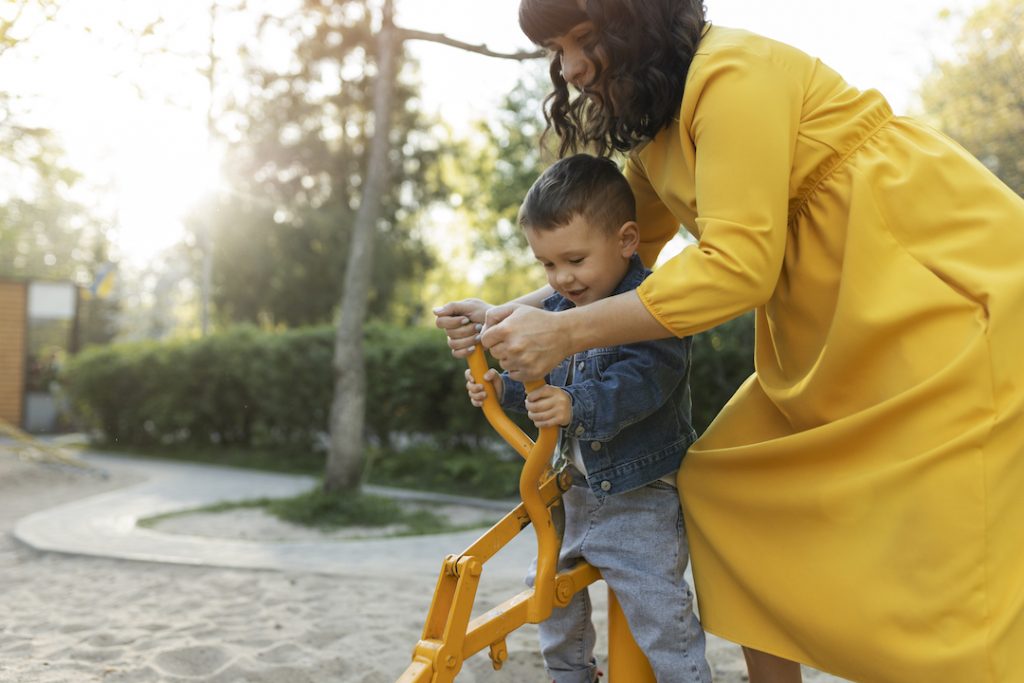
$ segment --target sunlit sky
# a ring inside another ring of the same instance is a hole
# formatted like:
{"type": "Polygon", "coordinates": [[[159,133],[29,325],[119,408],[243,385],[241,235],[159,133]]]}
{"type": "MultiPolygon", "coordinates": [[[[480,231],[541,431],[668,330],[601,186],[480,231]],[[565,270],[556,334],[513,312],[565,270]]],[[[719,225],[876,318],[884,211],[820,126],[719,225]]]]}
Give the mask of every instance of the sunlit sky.
{"type": "MultiPolygon", "coordinates": [[[[111,44],[99,30],[88,34],[77,29],[85,22],[98,27],[121,20],[132,24],[159,0],[109,1],[69,0],[57,24],[37,31],[29,48],[0,60],[0,89],[31,95],[33,123],[55,129],[63,140],[71,163],[86,173],[91,184],[113,190],[105,209],[117,227],[115,233],[124,258],[140,263],[182,237],[181,219],[192,202],[217,184],[217,149],[208,143],[206,128],[208,93],[194,63],[181,59],[148,60],[143,66],[135,63],[129,46],[111,44]]],[[[963,15],[984,0],[707,0],[710,19],[717,24],[746,28],[792,44],[823,59],[857,87],[881,89],[899,113],[912,113],[914,92],[935,56],[946,57],[963,15]],[[939,20],[943,7],[954,11],[951,19],[939,20]]],[[[522,65],[416,41],[409,48],[421,62],[424,106],[458,128],[487,115],[521,74],[522,65]]],[[[517,0],[398,0],[398,24],[508,51],[528,47],[516,24],[517,0]]],[[[181,51],[205,51],[209,3],[205,0],[158,4],[176,14],[184,27],[177,37],[181,51]]]]}

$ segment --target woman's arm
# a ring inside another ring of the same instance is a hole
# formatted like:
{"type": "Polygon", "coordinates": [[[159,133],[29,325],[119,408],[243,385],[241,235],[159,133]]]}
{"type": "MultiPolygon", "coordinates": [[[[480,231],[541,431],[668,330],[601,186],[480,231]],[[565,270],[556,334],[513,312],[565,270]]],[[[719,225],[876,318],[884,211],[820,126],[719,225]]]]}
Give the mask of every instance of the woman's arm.
{"type": "MultiPolygon", "coordinates": [[[[460,358],[466,357],[474,350],[478,332],[482,329],[486,313],[493,305],[479,299],[472,298],[454,302],[450,302],[432,310],[436,317],[435,326],[445,330],[453,356],[460,358]]],[[[554,292],[549,284],[507,303],[540,308],[544,300],[554,292]]]]}
{"type": "Polygon", "coordinates": [[[479,339],[514,380],[526,381],[542,377],[568,355],[588,349],[664,338],[674,336],[650,314],[635,292],[631,291],[561,312],[549,312],[521,305],[512,304],[491,308],[486,315],[486,325],[479,339]]]}
{"type": "MultiPolygon", "coordinates": [[[[659,267],[637,290],[555,315],[519,309],[491,309],[481,340],[515,379],[540,377],[566,355],[592,347],[695,334],[766,303],[778,285],[786,248],[790,175],[800,122],[803,89],[798,75],[771,59],[763,59],[740,46],[729,46],[703,63],[688,83],[683,105],[685,131],[679,144],[693,144],[698,242],[659,267]],[[694,109],[689,119],[686,114],[687,100],[694,109]]],[[[663,212],[660,227],[649,248],[652,255],[668,236],[663,212]]],[[[660,167],[660,174],[686,173],[687,168],[660,167]]]]}
{"type": "Polygon", "coordinates": [[[536,290],[511,301],[507,303],[528,305],[534,308],[542,308],[543,301],[554,293],[553,288],[549,285],[546,285],[536,290]]]}
{"type": "Polygon", "coordinates": [[[786,251],[791,178],[805,92],[799,69],[786,67],[785,54],[763,55],[760,48],[739,44],[719,47],[700,62],[689,79],[681,110],[681,145],[692,144],[694,184],[697,213],[695,225],[700,240],[663,264],[637,288],[638,296],[654,317],[680,337],[699,333],[766,303],[776,291],[786,251]]]}

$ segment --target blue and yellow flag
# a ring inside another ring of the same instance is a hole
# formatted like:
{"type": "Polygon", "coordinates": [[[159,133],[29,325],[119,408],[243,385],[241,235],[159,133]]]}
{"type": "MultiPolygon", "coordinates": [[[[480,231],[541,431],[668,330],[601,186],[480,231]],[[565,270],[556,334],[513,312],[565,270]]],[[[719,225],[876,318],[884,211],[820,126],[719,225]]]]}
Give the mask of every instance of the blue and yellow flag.
{"type": "Polygon", "coordinates": [[[108,261],[100,265],[97,271],[92,284],[84,290],[85,297],[93,299],[104,299],[109,297],[113,289],[116,278],[116,264],[108,261]]]}

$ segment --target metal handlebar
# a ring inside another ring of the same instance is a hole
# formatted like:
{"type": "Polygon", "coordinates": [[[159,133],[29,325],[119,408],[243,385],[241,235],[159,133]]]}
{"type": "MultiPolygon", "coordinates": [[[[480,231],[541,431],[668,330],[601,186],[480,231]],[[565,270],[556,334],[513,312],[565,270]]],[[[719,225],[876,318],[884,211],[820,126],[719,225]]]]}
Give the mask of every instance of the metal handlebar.
{"type": "MultiPolygon", "coordinates": [[[[485,417],[491,425],[526,461],[520,475],[519,492],[536,534],[538,550],[535,586],[528,613],[530,622],[536,623],[548,617],[551,613],[558,553],[560,542],[545,501],[540,492],[541,478],[548,467],[557,441],[558,427],[540,428],[536,442],[529,438],[503,411],[490,383],[483,378],[489,367],[484,352],[478,344],[467,360],[473,379],[485,387],[486,397],[482,406],[485,417]]],[[[543,387],[545,383],[539,380],[526,383],[527,392],[543,387]]]]}

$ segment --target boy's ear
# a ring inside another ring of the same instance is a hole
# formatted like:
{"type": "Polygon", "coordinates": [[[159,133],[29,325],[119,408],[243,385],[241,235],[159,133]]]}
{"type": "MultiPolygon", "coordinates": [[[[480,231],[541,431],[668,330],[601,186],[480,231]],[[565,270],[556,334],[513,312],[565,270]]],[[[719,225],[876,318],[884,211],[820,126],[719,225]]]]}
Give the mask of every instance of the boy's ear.
{"type": "Polygon", "coordinates": [[[620,250],[623,256],[627,258],[632,256],[637,250],[639,246],[639,225],[634,221],[628,221],[621,226],[618,231],[620,250]]]}

